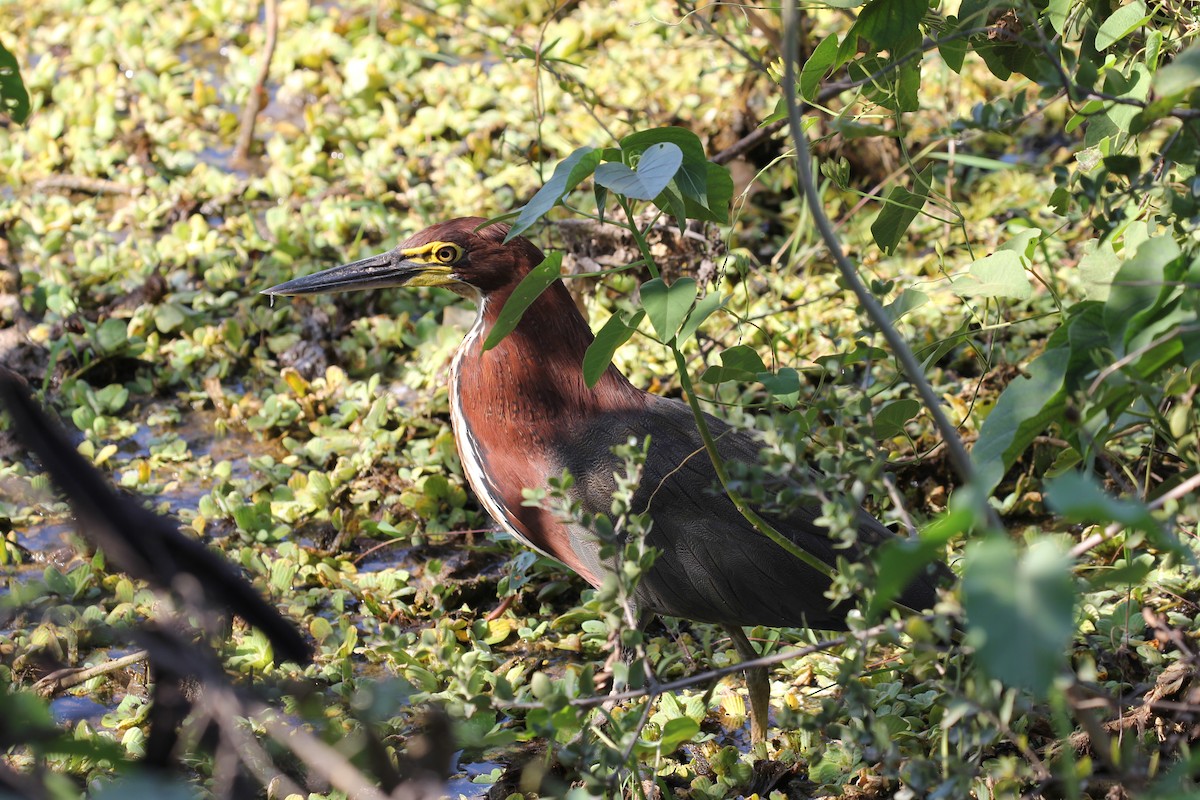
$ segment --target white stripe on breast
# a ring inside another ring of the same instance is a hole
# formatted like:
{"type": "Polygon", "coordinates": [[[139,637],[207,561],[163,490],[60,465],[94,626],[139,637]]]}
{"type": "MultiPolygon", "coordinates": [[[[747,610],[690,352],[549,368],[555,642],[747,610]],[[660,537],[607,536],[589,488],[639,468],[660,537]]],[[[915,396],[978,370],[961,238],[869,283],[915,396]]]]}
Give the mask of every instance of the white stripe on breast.
{"type": "Polygon", "coordinates": [[[449,392],[452,426],[455,436],[456,444],[468,483],[487,512],[503,530],[526,546],[548,557],[555,557],[534,544],[522,533],[518,531],[512,521],[513,517],[502,504],[501,499],[492,495],[479,448],[465,417],[461,393],[461,372],[462,362],[468,352],[484,334],[486,299],[480,294],[475,298],[478,310],[475,322],[457,351],[452,361],[449,392]]]}

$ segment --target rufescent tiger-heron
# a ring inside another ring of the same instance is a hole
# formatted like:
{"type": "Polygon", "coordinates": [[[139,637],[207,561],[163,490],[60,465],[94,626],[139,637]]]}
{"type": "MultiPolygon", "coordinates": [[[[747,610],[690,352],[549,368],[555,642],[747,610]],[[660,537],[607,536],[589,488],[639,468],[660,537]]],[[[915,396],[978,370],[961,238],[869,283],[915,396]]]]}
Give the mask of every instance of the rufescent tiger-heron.
{"type": "MultiPolygon", "coordinates": [[[[507,299],[526,274],[544,260],[538,248],[521,236],[505,244],[506,227],[470,217],[434,224],[390,251],[274,286],[263,294],[289,296],[410,286],[442,286],[476,302],[477,319],[452,359],[450,391],[452,424],[465,475],[482,505],[504,530],[531,548],[561,561],[597,587],[604,576],[598,542],[588,529],[565,521],[547,509],[523,505],[523,489],[547,488],[547,480],[567,470],[575,477],[574,498],[591,514],[609,513],[620,461],[611,448],[632,438],[651,440],[634,506],[648,511],[652,523],[646,543],[662,552],[636,588],[638,610],[723,625],[744,659],[757,656],[741,625],[798,626],[844,631],[847,604],[834,606],[824,597],[830,580],[755,530],[721,490],[689,407],[681,401],[654,395],[635,387],[611,364],[593,388],[586,385],[581,364],[593,335],[562,282],[557,280],[527,308],[517,327],[489,351],[482,347],[507,299]]],[[[827,530],[815,523],[817,509],[802,507],[770,522],[799,547],[832,566],[839,554],[852,560],[863,553],[834,547],[827,530]]],[[[754,463],[762,446],[753,436],[709,416],[708,421],[723,458],[754,463]]],[[[770,689],[765,668],[747,671],[753,741],[765,739],[770,689]]],[[[910,609],[928,609],[935,601],[936,567],[913,580],[897,601],[910,609]]],[[[864,510],[858,514],[858,541],[871,546],[893,534],[864,510]]]]}

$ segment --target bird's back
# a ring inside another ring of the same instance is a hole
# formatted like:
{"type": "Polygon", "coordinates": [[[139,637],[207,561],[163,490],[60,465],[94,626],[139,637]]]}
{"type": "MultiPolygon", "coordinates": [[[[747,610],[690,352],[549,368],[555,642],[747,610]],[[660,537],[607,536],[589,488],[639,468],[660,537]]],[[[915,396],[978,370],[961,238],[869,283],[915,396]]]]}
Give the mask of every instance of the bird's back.
{"type": "MultiPolygon", "coordinates": [[[[653,524],[647,542],[662,553],[637,589],[640,607],[662,614],[702,621],[743,625],[800,626],[832,630],[844,629],[848,605],[833,606],[825,594],[830,581],[752,528],[721,489],[689,408],[677,400],[654,398],[644,410],[599,414],[563,437],[557,449],[563,466],[575,476],[577,497],[588,512],[608,513],[615,484],[612,475],[619,465],[610,448],[633,436],[639,440],[650,434],[651,442],[635,502],[636,509],[648,508],[653,524]]],[[[852,561],[894,534],[864,511],[859,511],[857,547],[836,550],[827,530],[815,524],[817,509],[803,506],[785,515],[770,517],[771,524],[800,547],[832,566],[840,555],[852,561]]],[[[724,459],[755,463],[762,445],[750,435],[711,417],[707,418],[724,459]]],[[[909,608],[926,609],[934,604],[936,578],[921,574],[909,586],[898,600],[909,608]]]]}

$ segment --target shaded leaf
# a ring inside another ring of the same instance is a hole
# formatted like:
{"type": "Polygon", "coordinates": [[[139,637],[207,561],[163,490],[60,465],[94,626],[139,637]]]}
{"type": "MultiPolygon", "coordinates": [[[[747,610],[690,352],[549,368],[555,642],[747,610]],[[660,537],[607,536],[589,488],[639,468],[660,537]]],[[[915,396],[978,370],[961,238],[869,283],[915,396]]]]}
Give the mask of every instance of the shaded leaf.
{"type": "Polygon", "coordinates": [[[716,222],[720,224],[727,224],[729,220],[729,207],[733,196],[734,186],[731,174],[726,167],[709,161],[706,165],[706,187],[708,203],[704,205],[685,195],[684,200],[688,218],[716,222]]]}
{"type": "Polygon", "coordinates": [[[630,339],[645,315],[645,310],[638,310],[627,323],[616,314],[610,317],[589,346],[583,359],[583,371],[585,382],[588,387],[594,387],[609,366],[613,356],[618,348],[630,339]]]}
{"type": "Polygon", "coordinates": [[[595,171],[603,153],[590,147],[584,146],[574,151],[557,165],[551,178],[520,211],[504,241],[508,242],[534,224],[560,201],[564,196],[595,171]]]}
{"type": "Polygon", "coordinates": [[[873,429],[875,437],[883,439],[904,434],[904,424],[919,414],[921,409],[921,404],[913,398],[902,398],[885,404],[874,416],[873,429]]]}
{"type": "MultiPolygon", "coordinates": [[[[682,153],[682,161],[673,178],[681,196],[693,200],[702,206],[707,207],[709,203],[707,192],[707,161],[702,142],[696,134],[684,128],[671,126],[636,132],[621,139],[621,150],[626,153],[642,152],[659,143],[669,143],[679,147],[682,153]]],[[[674,214],[682,221],[683,217],[670,210],[674,214]]]]}
{"type": "Polygon", "coordinates": [[[938,51],[947,67],[956,73],[960,73],[968,50],[967,38],[963,36],[953,36],[953,31],[947,30],[938,40],[938,51]]]}
{"type": "Polygon", "coordinates": [[[882,137],[899,138],[900,134],[897,130],[885,128],[879,125],[869,124],[860,122],[850,117],[839,116],[829,121],[828,125],[832,131],[837,133],[846,139],[852,139],[882,137]]]}
{"type": "Polygon", "coordinates": [[[1063,387],[1071,352],[1066,347],[1056,347],[1045,351],[1027,367],[1029,375],[1016,378],[1004,389],[991,412],[984,421],[971,454],[977,470],[977,479],[982,490],[989,494],[996,488],[1009,468],[1053,418],[1061,413],[1063,406],[1063,387]]]}
{"type": "Polygon", "coordinates": [[[969,547],[963,560],[966,566],[962,582],[963,604],[967,619],[967,641],[975,646],[980,664],[987,673],[1008,686],[1027,689],[1040,697],[1045,697],[1058,672],[1066,665],[1066,654],[1074,629],[1074,596],[1070,561],[1051,540],[1039,540],[1023,553],[1007,538],[996,534],[969,547]]]}
{"type": "Polygon", "coordinates": [[[157,330],[163,333],[168,333],[178,328],[184,324],[185,320],[185,316],[183,311],[178,304],[172,303],[166,303],[156,307],[154,314],[155,323],[157,330]]]}
{"type": "Polygon", "coordinates": [[[603,225],[605,221],[605,214],[608,194],[608,190],[598,184],[594,184],[593,187],[594,196],[599,224],[603,225]]]}
{"type": "Polygon", "coordinates": [[[30,100],[25,86],[20,75],[18,62],[13,54],[0,43],[0,111],[7,113],[18,124],[24,123],[30,114],[30,100]]]}
{"type": "Polygon", "coordinates": [[[665,343],[674,339],[683,321],[691,308],[697,293],[697,285],[695,280],[690,278],[680,278],[669,286],[659,277],[642,284],[641,297],[642,305],[660,339],[665,343]]]}
{"type": "Polygon", "coordinates": [[[1069,521],[1107,524],[1113,522],[1118,522],[1127,527],[1142,531],[1153,536],[1158,543],[1167,540],[1165,531],[1144,503],[1134,499],[1122,499],[1111,496],[1105,492],[1092,476],[1079,472],[1068,472],[1047,483],[1045,489],[1045,499],[1048,507],[1069,521]]]}
{"type": "Polygon", "coordinates": [[[921,172],[913,182],[914,190],[910,191],[899,185],[893,187],[887,195],[884,206],[871,226],[872,235],[879,247],[888,255],[892,255],[908,228],[924,206],[930,189],[932,165],[921,172]]]}
{"type": "Polygon", "coordinates": [[[1195,43],[1177,55],[1171,63],[1158,70],[1153,79],[1154,90],[1163,95],[1172,95],[1181,93],[1200,86],[1200,43],[1195,43]]]}
{"type": "Polygon", "coordinates": [[[688,315],[686,320],[681,327],[677,339],[680,346],[689,339],[709,316],[724,305],[730,296],[722,297],[718,292],[714,290],[697,302],[688,315]]]}
{"type": "Polygon", "coordinates": [[[683,157],[679,147],[671,143],[661,143],[649,146],[643,153],[635,171],[620,163],[603,163],[595,169],[595,181],[612,191],[635,199],[652,200],[667,186],[679,168],[683,157]]]}
{"type": "Polygon", "coordinates": [[[529,272],[513,291],[501,310],[483,345],[485,351],[495,347],[518,325],[525,312],[541,293],[559,278],[561,274],[562,252],[554,252],[547,256],[543,262],[529,272]]]}
{"type": "Polygon", "coordinates": [[[1118,356],[1123,355],[1131,337],[1139,331],[1146,320],[1160,304],[1165,286],[1165,272],[1169,264],[1179,257],[1181,250],[1169,234],[1145,240],[1138,248],[1136,254],[1121,266],[1112,281],[1109,297],[1104,306],[1103,319],[1105,329],[1109,332],[1111,345],[1118,356]]]}
{"type": "Polygon", "coordinates": [[[668,143],[675,145],[681,150],[685,160],[704,162],[706,158],[702,142],[696,134],[688,129],[676,126],[665,126],[636,132],[628,135],[620,140],[621,152],[630,153],[645,151],[655,144],[668,143]]]}
{"type": "Polygon", "coordinates": [[[113,354],[120,350],[128,341],[128,324],[124,319],[109,317],[96,328],[96,343],[98,352],[103,355],[113,354]]]}
{"type": "Polygon", "coordinates": [[[673,190],[675,183],[673,182],[654,199],[655,205],[675,218],[677,225],[682,228],[686,224],[687,216],[686,208],[683,197],[677,192],[673,190]]]}
{"type": "Polygon", "coordinates": [[[1160,548],[1175,552],[1187,558],[1187,554],[1181,546],[1152,514],[1144,502],[1137,499],[1115,498],[1103,489],[1092,475],[1072,471],[1046,483],[1045,492],[1046,506],[1069,522],[1095,523],[1100,524],[1121,523],[1124,527],[1142,531],[1160,548]]]}
{"type": "Polygon", "coordinates": [[[1091,300],[1106,301],[1109,295],[1112,281],[1121,264],[1120,258],[1116,254],[1110,241],[1104,241],[1084,254],[1080,260],[1078,268],[1086,297],[1091,300]]]}
{"type": "Polygon", "coordinates": [[[775,400],[789,407],[793,407],[799,398],[800,386],[799,374],[794,368],[784,367],[775,372],[761,372],[756,376],[775,400]]]}
{"type": "Polygon", "coordinates": [[[861,11],[850,32],[864,37],[880,49],[889,51],[893,57],[901,56],[920,45],[921,37],[919,25],[928,7],[925,0],[871,0],[861,11]]]}
{"type": "Polygon", "coordinates": [[[884,311],[890,322],[894,323],[908,313],[926,304],[930,300],[927,294],[911,288],[903,291],[895,300],[884,307],[884,311]]]}
{"type": "Polygon", "coordinates": [[[896,599],[923,568],[936,559],[950,540],[969,531],[976,520],[974,510],[965,493],[955,492],[947,510],[923,529],[917,539],[896,537],[890,539],[880,547],[876,556],[878,572],[875,582],[875,591],[867,611],[868,619],[873,620],[896,599]]]}
{"type": "Polygon", "coordinates": [[[822,81],[836,62],[839,48],[839,43],[836,34],[832,34],[823,40],[813,51],[801,70],[799,78],[800,95],[805,99],[811,102],[816,99],[818,90],[822,81]]]}
{"type": "Polygon", "coordinates": [[[714,384],[732,380],[748,381],[756,379],[759,374],[763,373],[770,374],[758,353],[752,348],[746,345],[736,345],[721,352],[719,356],[722,363],[721,367],[711,366],[706,370],[701,379],[705,382],[714,384]]]}

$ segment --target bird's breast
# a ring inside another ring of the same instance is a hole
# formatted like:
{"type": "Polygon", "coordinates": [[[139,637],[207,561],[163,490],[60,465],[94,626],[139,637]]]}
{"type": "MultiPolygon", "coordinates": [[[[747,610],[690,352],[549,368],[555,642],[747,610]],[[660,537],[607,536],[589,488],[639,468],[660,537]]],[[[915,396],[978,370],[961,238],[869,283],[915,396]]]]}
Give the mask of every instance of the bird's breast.
{"type": "Polygon", "coordinates": [[[549,477],[562,471],[548,444],[547,420],[540,423],[521,393],[503,390],[510,382],[482,368],[480,361],[485,309],[481,301],[479,317],[454,357],[451,367],[450,395],[451,421],[466,480],[488,514],[507,533],[534,550],[563,562],[595,586],[599,584],[601,576],[594,537],[580,526],[561,520],[545,508],[522,505],[525,489],[547,489],[549,477]]]}

